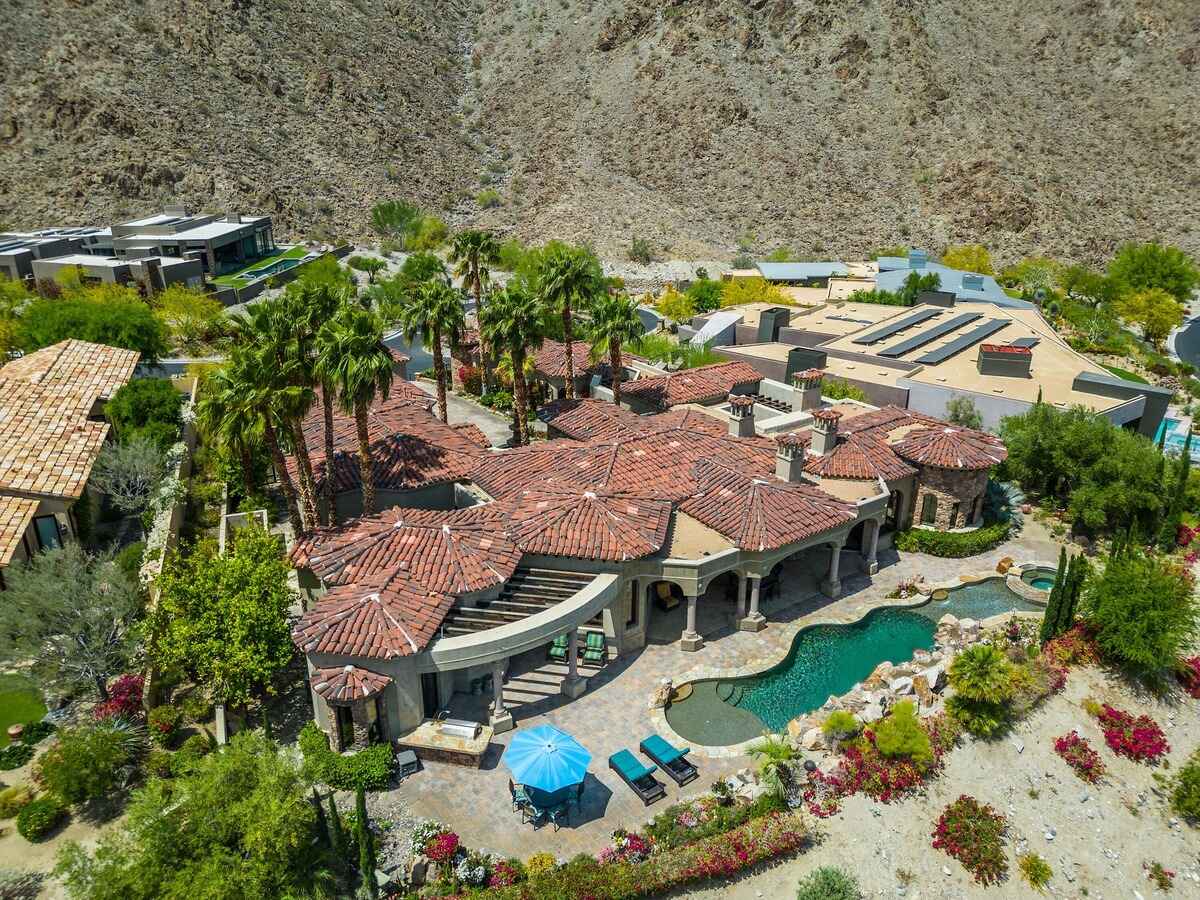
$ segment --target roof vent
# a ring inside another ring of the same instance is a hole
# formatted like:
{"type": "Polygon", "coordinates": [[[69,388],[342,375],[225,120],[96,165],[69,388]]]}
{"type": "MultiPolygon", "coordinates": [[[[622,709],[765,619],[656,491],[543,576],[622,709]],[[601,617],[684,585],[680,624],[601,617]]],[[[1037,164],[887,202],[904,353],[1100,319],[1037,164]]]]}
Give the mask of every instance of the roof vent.
{"type": "Polygon", "coordinates": [[[924,269],[928,262],[928,255],[926,251],[917,249],[911,249],[908,254],[909,266],[912,269],[924,269]]]}

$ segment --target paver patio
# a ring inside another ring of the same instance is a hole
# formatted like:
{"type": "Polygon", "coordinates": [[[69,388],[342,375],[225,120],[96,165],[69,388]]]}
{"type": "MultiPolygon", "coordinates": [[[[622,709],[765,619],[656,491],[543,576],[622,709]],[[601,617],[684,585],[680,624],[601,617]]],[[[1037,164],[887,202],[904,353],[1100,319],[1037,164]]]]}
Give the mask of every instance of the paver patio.
{"type": "MultiPolygon", "coordinates": [[[[706,793],[714,780],[752,764],[745,754],[722,758],[694,751],[693,756],[702,776],[681,790],[665,775],[666,798],[647,808],[607,765],[609,755],[625,747],[638,755],[638,742],[656,729],[647,700],[665,677],[680,683],[696,668],[737,668],[759,658],[782,659],[796,629],[771,626],[781,623],[803,625],[816,620],[855,621],[877,606],[886,605],[885,596],[900,582],[921,575],[933,582],[952,579],[962,572],[985,572],[1007,555],[1020,561],[1055,559],[1058,547],[1040,525],[1030,522],[1021,536],[990,552],[967,560],[941,559],[918,554],[880,553],[881,571],[872,578],[857,571],[856,554],[844,553],[843,562],[844,596],[834,602],[815,592],[816,578],[826,567],[818,553],[787,564],[781,575],[779,596],[763,605],[769,626],[759,634],[736,630],[734,604],[719,597],[700,601],[698,626],[707,643],[699,652],[685,653],[677,646],[684,615],[682,604],[669,614],[656,610],[648,628],[649,642],[644,649],[613,661],[591,676],[584,696],[571,701],[557,692],[565,667],[547,664],[542,650],[513,659],[505,687],[506,701],[520,729],[547,722],[575,736],[593,755],[580,811],[572,807],[568,824],[557,832],[549,824],[535,829],[512,810],[508,789],[509,772],[499,760],[513,733],[496,736],[479,770],[432,762],[395,789],[370,797],[372,815],[397,818],[402,811],[452,826],[467,846],[523,858],[541,850],[565,859],[579,852],[593,853],[610,843],[612,831],[619,827],[636,828],[670,804],[706,793]]],[[[488,697],[456,694],[452,706],[454,716],[486,721],[488,697]]]]}

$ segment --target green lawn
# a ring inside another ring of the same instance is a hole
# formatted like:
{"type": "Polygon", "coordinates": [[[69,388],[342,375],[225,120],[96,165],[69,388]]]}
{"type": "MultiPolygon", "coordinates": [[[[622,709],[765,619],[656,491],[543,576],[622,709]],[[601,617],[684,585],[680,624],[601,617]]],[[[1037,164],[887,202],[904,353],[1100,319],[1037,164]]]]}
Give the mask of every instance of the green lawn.
{"type": "Polygon", "coordinates": [[[1150,383],[1140,375],[1118,367],[1101,364],[1101,366],[1117,377],[1130,381],[1143,384],[1150,383]]]}
{"type": "Polygon", "coordinates": [[[7,729],[10,725],[41,720],[47,711],[38,691],[27,677],[20,675],[0,675],[0,748],[9,744],[7,729]]]}
{"type": "Polygon", "coordinates": [[[295,258],[301,258],[307,254],[308,249],[301,245],[259,259],[237,271],[213,279],[213,283],[224,286],[239,287],[244,286],[244,281],[241,277],[242,273],[265,266],[282,259],[295,258]]]}

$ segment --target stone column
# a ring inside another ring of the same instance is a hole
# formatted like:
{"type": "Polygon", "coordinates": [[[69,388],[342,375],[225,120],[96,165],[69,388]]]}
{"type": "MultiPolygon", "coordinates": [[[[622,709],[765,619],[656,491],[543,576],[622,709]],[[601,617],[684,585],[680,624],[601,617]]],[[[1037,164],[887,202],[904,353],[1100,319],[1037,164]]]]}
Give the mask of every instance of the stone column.
{"type": "Polygon", "coordinates": [[[867,570],[869,575],[873,575],[878,572],[877,551],[879,534],[882,526],[882,520],[872,520],[871,535],[868,550],[866,556],[867,570]]]}
{"type": "Polygon", "coordinates": [[[366,701],[360,700],[350,705],[353,725],[353,739],[352,748],[356,750],[364,749],[369,746],[369,728],[370,724],[367,713],[366,701]]]}
{"type": "Polygon", "coordinates": [[[682,635],[680,645],[682,650],[689,651],[700,650],[704,641],[696,629],[697,608],[698,598],[694,595],[686,596],[687,604],[687,616],[686,627],[682,635]]]}
{"type": "Polygon", "coordinates": [[[737,618],[740,620],[746,616],[747,588],[748,577],[743,573],[738,573],[737,618]]]}
{"type": "Polygon", "coordinates": [[[750,584],[750,606],[748,614],[739,622],[739,630],[754,632],[764,630],[766,623],[765,617],[759,610],[761,587],[761,576],[753,576],[749,578],[750,584]]]}
{"type": "Polygon", "coordinates": [[[578,673],[578,627],[569,632],[568,649],[568,674],[560,686],[561,693],[572,698],[577,698],[586,690],[586,680],[580,677],[578,673]]]}
{"type": "Polygon", "coordinates": [[[497,734],[512,730],[514,726],[514,721],[510,712],[505,708],[503,700],[503,681],[507,660],[496,660],[493,666],[493,683],[494,703],[490,723],[497,734]]]}
{"type": "Polygon", "coordinates": [[[841,583],[839,574],[840,556],[844,541],[840,541],[831,544],[831,558],[827,578],[822,582],[821,587],[822,592],[831,599],[837,599],[841,594],[841,583]]]}

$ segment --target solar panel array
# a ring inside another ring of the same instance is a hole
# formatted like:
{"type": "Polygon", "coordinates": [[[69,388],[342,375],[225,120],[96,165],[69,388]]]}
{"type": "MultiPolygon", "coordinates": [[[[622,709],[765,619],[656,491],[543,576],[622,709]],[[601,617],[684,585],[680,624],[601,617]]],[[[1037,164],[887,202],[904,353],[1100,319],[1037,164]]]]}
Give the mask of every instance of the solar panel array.
{"type": "Polygon", "coordinates": [[[967,313],[958,315],[893,346],[877,351],[880,356],[895,358],[923,346],[960,327],[983,317],[978,313],[967,313]]]}
{"type": "Polygon", "coordinates": [[[937,364],[978,343],[1008,325],[1009,321],[1005,319],[991,319],[977,326],[944,346],[933,350],[915,361],[922,364],[937,364]]]}
{"type": "Polygon", "coordinates": [[[941,313],[942,309],[928,308],[900,320],[892,322],[880,328],[853,339],[853,343],[867,345],[871,344],[888,337],[904,329],[925,321],[941,313]]]}

